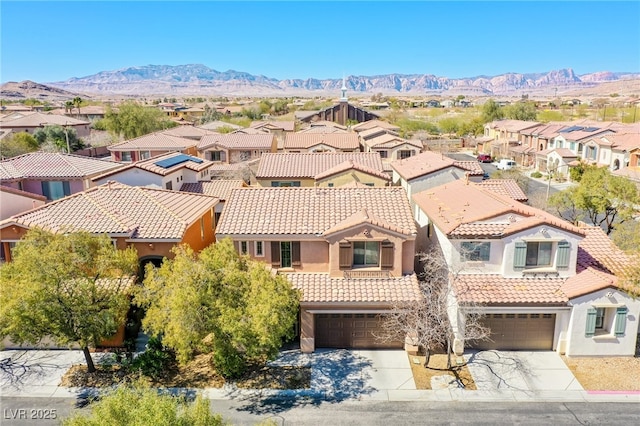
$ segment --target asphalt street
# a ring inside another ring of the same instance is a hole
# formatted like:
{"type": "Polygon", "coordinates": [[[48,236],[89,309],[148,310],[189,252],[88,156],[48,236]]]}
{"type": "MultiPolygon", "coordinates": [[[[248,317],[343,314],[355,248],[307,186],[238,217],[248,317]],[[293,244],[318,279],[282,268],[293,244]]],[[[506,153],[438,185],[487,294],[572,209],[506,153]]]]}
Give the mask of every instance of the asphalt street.
{"type": "MultiPolygon", "coordinates": [[[[236,425],[251,425],[270,420],[277,425],[311,425],[330,424],[334,426],[345,425],[378,425],[469,424],[572,425],[636,424],[640,413],[640,404],[634,403],[507,402],[503,403],[449,402],[410,402],[346,401],[335,403],[304,399],[298,400],[277,400],[248,398],[243,400],[211,400],[212,410],[222,414],[226,421],[236,425]]],[[[0,425],[57,425],[79,405],[85,405],[85,401],[68,398],[37,398],[19,397],[1,399],[0,425]],[[56,418],[37,418],[54,414],[56,418]]]]}

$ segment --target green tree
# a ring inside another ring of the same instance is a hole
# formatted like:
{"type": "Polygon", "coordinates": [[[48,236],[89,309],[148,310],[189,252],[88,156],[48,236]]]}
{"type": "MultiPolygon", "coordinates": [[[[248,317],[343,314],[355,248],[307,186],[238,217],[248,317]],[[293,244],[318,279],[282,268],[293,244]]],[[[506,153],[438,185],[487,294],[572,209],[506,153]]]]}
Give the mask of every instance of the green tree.
{"type": "Polygon", "coordinates": [[[121,386],[116,388],[90,405],[91,410],[89,414],[79,411],[74,412],[71,416],[63,421],[64,426],[97,426],[110,425],[117,426],[121,425],[134,426],[164,425],[203,426],[216,426],[225,424],[220,414],[215,414],[211,412],[209,401],[204,399],[199,394],[191,403],[185,397],[175,396],[168,393],[161,393],[142,383],[134,383],[134,386],[121,386]]]}
{"type": "Polygon", "coordinates": [[[632,182],[625,178],[613,175],[605,168],[589,167],[586,168],[578,185],[557,193],[550,197],[549,203],[556,211],[559,216],[572,222],[585,219],[597,226],[603,226],[607,234],[611,234],[617,224],[633,218],[640,201],[638,190],[632,182]]]}
{"type": "Polygon", "coordinates": [[[118,111],[108,107],[105,113],[105,126],[110,133],[117,137],[121,137],[125,139],[131,139],[160,130],[166,129],[176,126],[176,123],[172,121],[160,110],[154,107],[145,107],[132,101],[127,101],[118,106],[118,111]]]}
{"type": "Polygon", "coordinates": [[[76,232],[65,234],[53,234],[43,230],[33,229],[16,246],[12,254],[12,261],[1,266],[0,295],[0,337],[8,336],[16,343],[36,343],[48,335],[59,345],[77,344],[82,348],[89,372],[96,372],[89,348],[112,336],[123,323],[130,304],[128,293],[137,269],[137,255],[134,249],[116,250],[108,234],[98,236],[85,232],[76,232]]]}
{"type": "Polygon", "coordinates": [[[564,120],[564,116],[560,111],[552,110],[544,110],[538,112],[536,119],[538,121],[546,123],[552,121],[560,121],[564,120]]]}
{"type": "Polygon", "coordinates": [[[458,136],[464,136],[471,135],[478,136],[483,135],[484,131],[484,123],[481,117],[477,117],[470,120],[465,121],[461,122],[458,128],[457,132],[458,136]]]}
{"type": "Polygon", "coordinates": [[[485,124],[492,121],[499,120],[504,118],[504,112],[500,105],[492,99],[490,99],[483,104],[481,114],[482,119],[485,124]]]}
{"type": "Polygon", "coordinates": [[[65,104],[65,113],[72,113],[72,112],[74,105],[73,101],[66,101],[65,104]]]}
{"type": "Polygon", "coordinates": [[[77,136],[76,130],[67,126],[64,127],[57,125],[46,126],[35,131],[34,133],[34,137],[38,142],[40,146],[47,144],[53,145],[57,150],[66,152],[69,146],[70,152],[73,152],[85,148],[84,142],[79,138],[77,136]],[[67,147],[67,140],[68,139],[69,144],[67,147]]]}
{"type": "Polygon", "coordinates": [[[504,117],[511,119],[517,120],[530,121],[535,121],[537,117],[537,110],[535,104],[532,102],[518,102],[507,106],[504,109],[504,117]]]}
{"type": "Polygon", "coordinates": [[[438,121],[439,130],[443,133],[453,134],[458,132],[459,127],[459,123],[457,119],[452,117],[445,117],[438,121]]]}
{"type": "Polygon", "coordinates": [[[39,149],[38,141],[31,135],[25,132],[21,132],[12,134],[7,137],[0,140],[0,157],[5,158],[9,158],[35,151],[39,149]]]}
{"type": "Polygon", "coordinates": [[[191,359],[195,353],[213,353],[213,361],[218,371],[226,377],[233,377],[241,374],[249,363],[262,361],[276,356],[284,338],[291,337],[296,319],[299,301],[299,292],[293,289],[285,277],[279,275],[273,276],[263,263],[252,260],[246,256],[239,256],[230,240],[226,239],[204,249],[198,256],[187,245],[174,249],[175,257],[171,260],[165,260],[159,269],[148,265],[143,286],[136,296],[136,302],[147,309],[142,326],[153,335],[162,336],[163,344],[175,351],[179,362],[184,363],[191,359]]]}
{"type": "Polygon", "coordinates": [[[79,117],[80,112],[80,108],[82,103],[82,101],[81,97],[74,97],[72,101],[77,110],[77,114],[79,117]]]}

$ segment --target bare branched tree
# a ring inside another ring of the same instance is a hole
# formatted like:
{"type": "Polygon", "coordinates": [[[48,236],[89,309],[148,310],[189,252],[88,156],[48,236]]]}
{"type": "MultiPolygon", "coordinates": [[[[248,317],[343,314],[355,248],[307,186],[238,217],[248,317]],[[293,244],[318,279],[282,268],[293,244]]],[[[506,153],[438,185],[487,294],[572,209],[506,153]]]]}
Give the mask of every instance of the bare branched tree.
{"type": "Polygon", "coordinates": [[[422,300],[396,304],[384,318],[382,325],[383,332],[377,337],[382,340],[408,340],[411,344],[425,351],[426,358],[424,366],[428,367],[431,351],[444,350],[447,354],[447,368],[452,369],[451,356],[457,337],[463,333],[466,341],[474,341],[486,339],[491,331],[481,322],[483,315],[478,304],[466,303],[462,306],[458,305],[457,299],[465,289],[456,287],[456,280],[460,271],[452,271],[439,248],[433,248],[429,252],[417,254],[424,270],[419,274],[419,284],[422,300]]]}

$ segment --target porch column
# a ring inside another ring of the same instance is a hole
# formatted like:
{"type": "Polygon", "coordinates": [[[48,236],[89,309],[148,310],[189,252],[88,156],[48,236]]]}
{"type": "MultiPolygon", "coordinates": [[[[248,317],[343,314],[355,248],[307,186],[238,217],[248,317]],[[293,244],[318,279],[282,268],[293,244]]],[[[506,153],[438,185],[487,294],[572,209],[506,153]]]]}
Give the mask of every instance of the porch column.
{"type": "Polygon", "coordinates": [[[315,319],[314,314],[310,313],[303,309],[301,312],[301,326],[300,343],[301,351],[304,353],[310,353],[314,352],[315,348],[315,319]]]}

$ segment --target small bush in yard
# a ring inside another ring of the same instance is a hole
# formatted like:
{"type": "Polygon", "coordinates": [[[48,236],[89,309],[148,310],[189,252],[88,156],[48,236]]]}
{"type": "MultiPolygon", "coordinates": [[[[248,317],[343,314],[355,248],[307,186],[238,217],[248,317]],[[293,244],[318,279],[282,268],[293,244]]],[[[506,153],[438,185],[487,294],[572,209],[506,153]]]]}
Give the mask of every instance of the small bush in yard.
{"type": "Polygon", "coordinates": [[[168,365],[174,361],[174,355],[165,349],[159,339],[155,338],[150,338],[146,350],[132,361],[131,365],[131,369],[135,371],[140,371],[145,376],[156,379],[165,371],[168,365]]]}
{"type": "Polygon", "coordinates": [[[538,171],[534,171],[536,172],[531,173],[531,177],[534,178],[540,178],[544,175],[538,171]]]}

